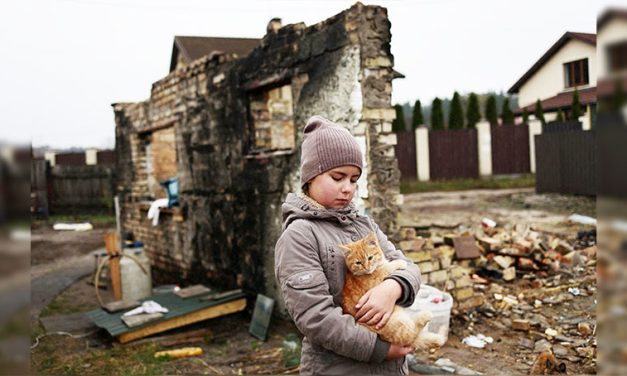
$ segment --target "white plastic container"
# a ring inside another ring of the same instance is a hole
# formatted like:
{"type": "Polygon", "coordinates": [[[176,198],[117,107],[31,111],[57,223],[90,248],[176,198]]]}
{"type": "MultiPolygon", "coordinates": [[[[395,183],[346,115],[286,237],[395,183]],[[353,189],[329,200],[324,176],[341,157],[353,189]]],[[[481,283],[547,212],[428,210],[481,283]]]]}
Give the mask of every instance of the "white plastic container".
{"type": "Polygon", "coordinates": [[[122,298],[125,300],[137,300],[152,296],[151,266],[149,258],[147,257],[142,248],[125,248],[123,253],[132,255],[139,261],[146,271],[145,273],[140,266],[134,260],[129,257],[122,257],[120,261],[121,288],[122,292],[122,298]]]}
{"type": "Polygon", "coordinates": [[[427,310],[433,313],[433,317],[424,329],[434,333],[443,334],[448,338],[451,311],[453,304],[453,298],[449,293],[443,292],[431,286],[424,284],[422,284],[413,304],[409,308],[410,310],[417,311],[422,311],[427,310]]]}

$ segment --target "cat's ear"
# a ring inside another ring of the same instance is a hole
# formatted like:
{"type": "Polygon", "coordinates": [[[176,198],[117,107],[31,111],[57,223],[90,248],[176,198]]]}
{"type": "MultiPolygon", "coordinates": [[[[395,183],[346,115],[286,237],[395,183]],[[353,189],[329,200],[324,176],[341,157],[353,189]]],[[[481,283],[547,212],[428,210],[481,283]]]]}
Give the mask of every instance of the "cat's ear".
{"type": "Polygon", "coordinates": [[[344,254],[350,254],[348,253],[352,252],[351,248],[348,247],[344,245],[339,244],[341,245],[338,245],[338,247],[342,250],[344,254]]]}
{"type": "Polygon", "coordinates": [[[378,244],[376,236],[374,232],[370,232],[365,238],[366,242],[369,246],[377,246],[378,244]]]}

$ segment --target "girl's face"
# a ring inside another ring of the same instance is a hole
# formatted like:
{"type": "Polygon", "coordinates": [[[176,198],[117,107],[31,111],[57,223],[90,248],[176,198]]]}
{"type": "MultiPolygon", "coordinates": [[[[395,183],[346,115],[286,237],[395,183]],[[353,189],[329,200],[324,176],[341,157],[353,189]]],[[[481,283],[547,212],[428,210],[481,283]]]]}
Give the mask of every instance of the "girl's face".
{"type": "Polygon", "coordinates": [[[326,208],[338,209],[346,207],[352,200],[357,188],[357,181],[361,174],[360,169],[355,166],[348,165],[335,168],[318,175],[309,182],[308,195],[313,199],[326,208]]]}

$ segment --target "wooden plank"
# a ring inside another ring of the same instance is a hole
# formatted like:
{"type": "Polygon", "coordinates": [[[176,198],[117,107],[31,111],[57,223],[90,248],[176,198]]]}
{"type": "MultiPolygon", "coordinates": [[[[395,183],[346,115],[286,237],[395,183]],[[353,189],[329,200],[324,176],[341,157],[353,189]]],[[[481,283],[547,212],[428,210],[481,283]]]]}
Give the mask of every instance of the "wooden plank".
{"type": "Polygon", "coordinates": [[[242,293],[242,289],[237,289],[233,290],[230,290],[225,292],[217,293],[210,294],[206,296],[200,298],[201,301],[210,301],[223,299],[234,295],[240,294],[242,293]]]}
{"type": "Polygon", "coordinates": [[[127,326],[131,328],[134,327],[146,324],[147,323],[161,318],[164,316],[163,313],[158,312],[154,313],[149,313],[139,314],[128,316],[122,316],[121,319],[127,326]]]}
{"type": "Polygon", "coordinates": [[[122,334],[118,337],[119,343],[127,343],[134,340],[175,328],[216,317],[244,310],[246,306],[246,298],[236,300],[219,305],[210,307],[173,318],[169,320],[159,322],[149,326],[140,329],[122,334]]]}
{"type": "Polygon", "coordinates": [[[120,264],[119,265],[120,259],[119,255],[120,251],[120,245],[119,236],[117,232],[112,231],[105,234],[104,238],[105,244],[106,249],[109,256],[109,266],[111,281],[115,299],[120,301],[122,298],[121,287],[120,264]]]}
{"type": "Polygon", "coordinates": [[[181,298],[187,298],[197,296],[203,294],[208,293],[212,290],[207,287],[201,284],[191,286],[187,287],[175,292],[175,294],[181,298]]]}
{"type": "Polygon", "coordinates": [[[103,309],[111,313],[131,308],[135,308],[141,304],[137,301],[135,300],[119,300],[117,301],[111,302],[104,305],[103,309]]]}

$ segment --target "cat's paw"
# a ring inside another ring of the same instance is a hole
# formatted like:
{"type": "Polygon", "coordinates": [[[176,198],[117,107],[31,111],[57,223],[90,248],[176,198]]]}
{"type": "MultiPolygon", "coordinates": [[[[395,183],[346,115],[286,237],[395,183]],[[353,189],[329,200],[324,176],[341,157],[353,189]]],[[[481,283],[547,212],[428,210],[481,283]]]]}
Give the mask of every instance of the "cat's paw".
{"type": "Polygon", "coordinates": [[[423,327],[431,320],[433,316],[432,312],[427,310],[423,310],[418,312],[415,317],[416,323],[422,327],[423,327]]]}

